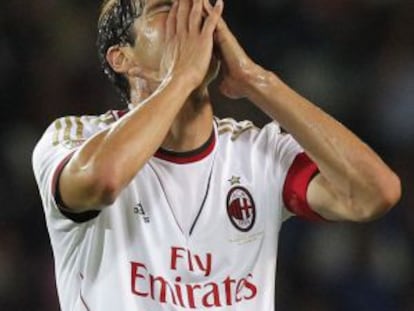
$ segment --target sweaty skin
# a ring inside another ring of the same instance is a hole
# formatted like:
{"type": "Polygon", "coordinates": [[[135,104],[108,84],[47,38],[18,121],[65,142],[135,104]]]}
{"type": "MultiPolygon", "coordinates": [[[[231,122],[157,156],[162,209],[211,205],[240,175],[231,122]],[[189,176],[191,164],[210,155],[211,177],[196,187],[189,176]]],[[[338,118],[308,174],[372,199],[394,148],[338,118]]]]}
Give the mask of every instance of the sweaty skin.
{"type": "Polygon", "coordinates": [[[64,203],[74,212],[103,208],[114,202],[118,195],[160,146],[177,151],[193,150],[207,141],[212,129],[213,114],[206,86],[207,76],[217,68],[211,65],[214,45],[222,64],[220,88],[224,95],[234,99],[245,97],[283,126],[300,143],[321,171],[311,182],[307,195],[311,208],[328,220],[366,221],[382,215],[398,202],[401,194],[400,179],[372,150],[350,131],[337,121],[291,89],[273,73],[266,70],[252,61],[241,47],[222,18],[223,2],[219,0],[213,8],[207,0],[176,0],[173,5],[157,0],[148,0],[145,4],[144,15],[135,22],[136,41],[142,43],[134,46],[116,46],[108,49],[107,58],[115,71],[126,75],[131,84],[133,109],[123,118],[112,125],[109,129],[94,136],[78,150],[63,170],[60,181],[60,190],[64,203]]]}
{"type": "MultiPolygon", "coordinates": [[[[119,46],[109,49],[107,57],[116,72],[126,74],[130,82],[139,79],[146,88],[140,92],[149,96],[139,102],[132,102],[135,108],[105,131],[99,133],[87,141],[74,155],[63,170],[60,179],[60,191],[64,204],[73,212],[104,208],[112,203],[123,189],[161,145],[169,149],[180,151],[192,150],[202,145],[208,138],[212,129],[212,108],[206,90],[200,88],[210,68],[213,46],[213,33],[223,10],[223,2],[219,0],[214,9],[205,18],[201,0],[190,5],[190,1],[179,1],[169,6],[169,10],[161,10],[151,18],[151,25],[160,32],[158,38],[166,38],[158,45],[163,52],[161,59],[157,59],[158,54],[148,54],[137,46],[119,46]],[[150,78],[160,74],[165,77],[162,85],[157,85],[150,78]],[[161,66],[156,70],[150,67],[158,61],[159,65],[167,63],[168,70],[161,66]]],[[[141,22],[139,17],[135,23],[136,41],[141,43],[146,37],[142,34],[145,30],[142,25],[149,25],[141,22]]],[[[151,8],[158,0],[148,0],[145,5],[151,8]]],[[[132,83],[133,93],[137,83],[132,83]]],[[[143,14],[153,14],[150,10],[143,14]]]]}
{"type": "MultiPolygon", "coordinates": [[[[386,212],[399,201],[401,194],[401,185],[398,177],[380,158],[375,152],[344,126],[290,88],[273,73],[266,70],[253,62],[240,46],[222,18],[218,24],[215,36],[215,42],[220,48],[224,76],[220,86],[222,92],[229,97],[234,98],[245,97],[266,113],[273,119],[278,121],[298,142],[319,167],[320,173],[312,180],[308,189],[307,196],[311,208],[326,219],[335,220],[368,221],[380,216],[386,212]]],[[[212,9],[207,0],[204,3],[208,11],[212,9]]]]}

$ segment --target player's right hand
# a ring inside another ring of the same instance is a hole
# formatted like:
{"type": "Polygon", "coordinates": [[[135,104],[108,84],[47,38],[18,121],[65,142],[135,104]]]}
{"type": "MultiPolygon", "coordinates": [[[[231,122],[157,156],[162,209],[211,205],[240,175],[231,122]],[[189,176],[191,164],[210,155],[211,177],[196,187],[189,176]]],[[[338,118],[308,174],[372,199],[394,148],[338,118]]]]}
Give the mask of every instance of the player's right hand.
{"type": "Polygon", "coordinates": [[[212,10],[205,16],[202,0],[176,0],[173,5],[168,15],[166,23],[166,47],[163,58],[161,62],[161,74],[167,78],[170,76],[184,76],[194,89],[201,85],[208,71],[212,56],[213,46],[213,34],[219,21],[223,11],[223,0],[218,0],[212,10]]]}

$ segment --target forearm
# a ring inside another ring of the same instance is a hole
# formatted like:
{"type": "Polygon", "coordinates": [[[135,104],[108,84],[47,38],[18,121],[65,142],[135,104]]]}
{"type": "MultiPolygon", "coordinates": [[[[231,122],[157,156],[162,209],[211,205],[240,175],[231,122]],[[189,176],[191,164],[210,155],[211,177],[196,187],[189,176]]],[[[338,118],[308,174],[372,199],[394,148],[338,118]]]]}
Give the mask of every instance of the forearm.
{"type": "Polygon", "coordinates": [[[277,121],[290,133],[306,151],[319,167],[321,174],[329,184],[338,200],[349,209],[359,208],[364,205],[366,208],[375,207],[389,201],[391,205],[399,195],[399,187],[393,186],[400,183],[398,178],[380,158],[377,154],[349,130],[340,123],[291,89],[273,74],[261,70],[255,77],[248,91],[248,97],[259,107],[277,121]],[[382,202],[375,202],[378,198],[382,202]]]}
{"type": "Polygon", "coordinates": [[[174,119],[193,89],[186,81],[184,77],[180,76],[170,80],[145,102],[132,110],[107,130],[96,135],[86,142],[74,156],[63,171],[61,179],[62,199],[71,208],[87,209],[94,206],[110,204],[121,190],[125,187],[160,146],[168,132],[174,119]]]}
{"type": "Polygon", "coordinates": [[[263,78],[260,85],[255,84],[248,97],[259,107],[275,120],[292,135],[317,163],[320,169],[331,175],[330,170],[347,172],[361,161],[365,162],[364,158],[375,159],[374,163],[379,162],[379,158],[364,144],[353,134],[341,124],[324,112],[319,108],[295,92],[274,75],[270,73],[266,73],[267,77],[263,78]]]}

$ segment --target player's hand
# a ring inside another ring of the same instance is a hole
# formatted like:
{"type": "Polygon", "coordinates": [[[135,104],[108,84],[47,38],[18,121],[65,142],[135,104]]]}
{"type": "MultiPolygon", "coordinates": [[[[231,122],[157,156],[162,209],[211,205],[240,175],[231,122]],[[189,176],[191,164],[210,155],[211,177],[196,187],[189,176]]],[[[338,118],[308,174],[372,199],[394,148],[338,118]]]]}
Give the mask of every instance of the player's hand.
{"type": "MultiPolygon", "coordinates": [[[[247,97],[249,88],[252,83],[256,83],[258,74],[259,76],[264,70],[250,59],[229,28],[223,18],[220,18],[214,36],[215,49],[222,64],[220,75],[221,79],[220,86],[220,91],[226,96],[233,99],[247,97]]],[[[207,13],[211,11],[213,8],[208,0],[204,0],[204,8],[207,13]]]]}
{"type": "Polygon", "coordinates": [[[211,61],[213,48],[213,34],[219,20],[223,11],[223,0],[217,0],[216,5],[212,7],[207,16],[204,16],[202,0],[177,0],[174,3],[168,15],[166,23],[166,49],[161,64],[161,75],[167,77],[172,74],[174,76],[185,76],[193,88],[197,88],[203,81],[207,73],[211,61]]]}

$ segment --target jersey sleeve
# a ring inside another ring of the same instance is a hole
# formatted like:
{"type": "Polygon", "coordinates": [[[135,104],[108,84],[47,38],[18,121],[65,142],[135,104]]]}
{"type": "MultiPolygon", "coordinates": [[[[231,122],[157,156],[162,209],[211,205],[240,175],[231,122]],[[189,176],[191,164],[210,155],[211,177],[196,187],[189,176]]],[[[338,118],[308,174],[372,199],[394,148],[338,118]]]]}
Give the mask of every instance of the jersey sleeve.
{"type": "Polygon", "coordinates": [[[74,227],[76,224],[67,213],[65,213],[57,201],[56,190],[59,176],[65,165],[84,142],[96,131],[90,123],[88,117],[64,117],[53,122],[45,132],[33,151],[32,162],[35,177],[49,228],[59,231],[67,231],[74,227]]]}
{"type": "Polygon", "coordinates": [[[317,166],[307,155],[303,149],[291,135],[282,131],[277,123],[273,122],[264,128],[271,133],[267,136],[272,140],[268,143],[272,145],[273,163],[273,167],[275,186],[276,199],[282,208],[282,219],[283,221],[295,215],[305,219],[314,221],[323,220],[320,216],[311,209],[307,202],[306,195],[309,184],[313,178],[319,171],[317,166]]]}

